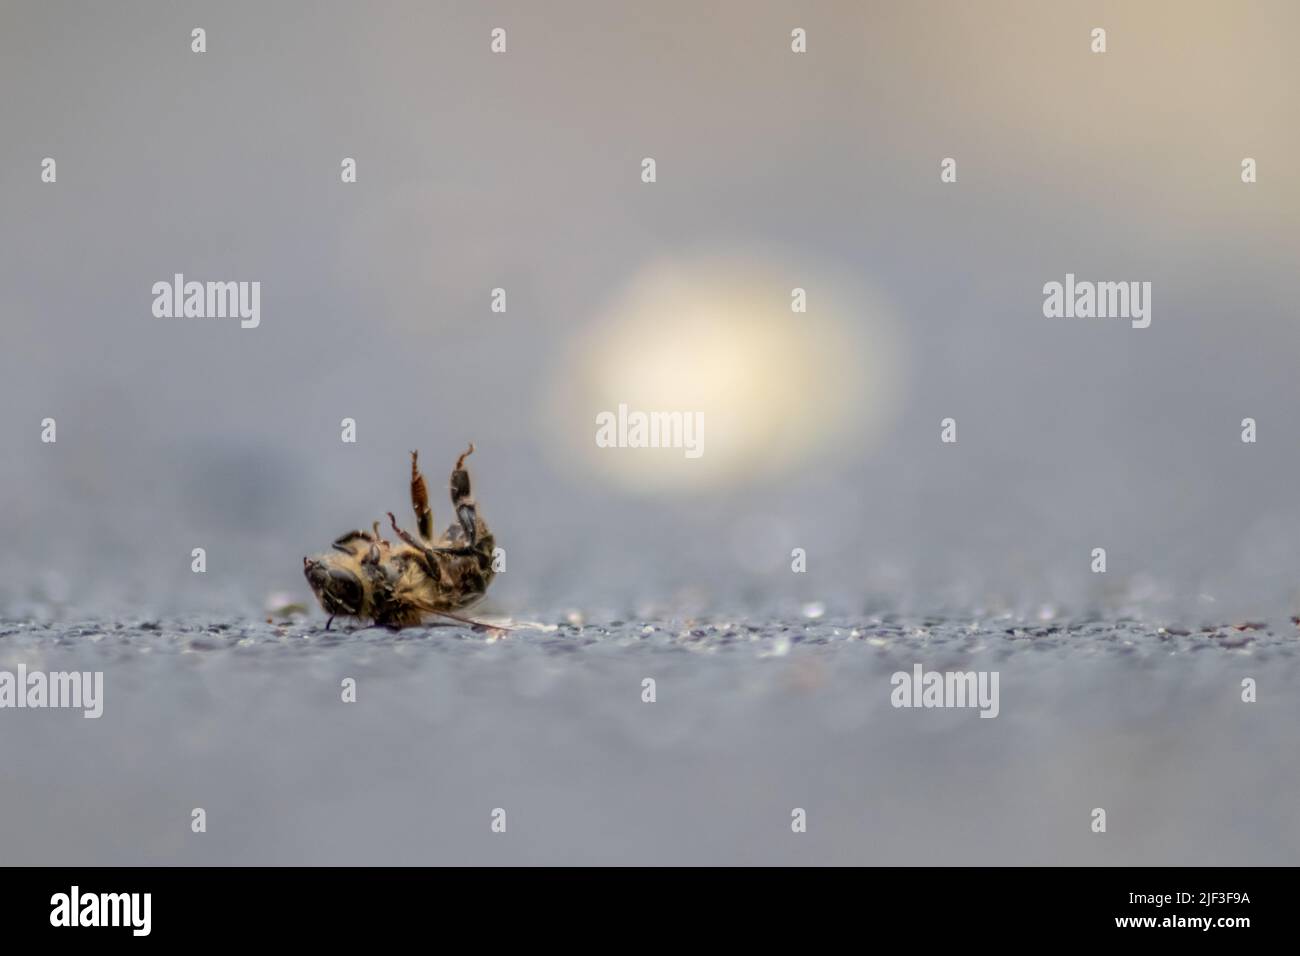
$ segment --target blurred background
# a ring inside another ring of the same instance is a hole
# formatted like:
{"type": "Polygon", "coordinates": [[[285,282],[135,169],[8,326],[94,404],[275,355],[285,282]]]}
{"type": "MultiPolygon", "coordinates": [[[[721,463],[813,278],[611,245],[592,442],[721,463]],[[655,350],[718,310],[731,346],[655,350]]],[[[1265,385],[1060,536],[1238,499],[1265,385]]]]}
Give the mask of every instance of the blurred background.
{"type": "Polygon", "coordinates": [[[493,608],[521,615],[572,606],[615,614],[705,610],[768,612],[820,600],[833,611],[1037,608],[1221,618],[1294,612],[1300,580],[1295,282],[1300,223],[1300,69],[1292,49],[1300,12],[1293,3],[856,2],[240,3],[0,2],[0,490],[0,602],[15,616],[43,607],[257,612],[274,590],[309,599],[300,561],[342,532],[406,507],[407,452],[418,447],[446,525],[445,472],[470,439],[476,493],[509,562],[492,590],[493,608]],[[594,415],[619,405],[705,412],[705,455],[595,448],[594,415]],[[1043,318],[1041,286],[1070,272],[1082,279],[1151,281],[1153,324],[1043,318]],[[180,271],[189,279],[261,281],[261,323],[153,318],[151,285],[180,271]],[[1089,573],[1091,548],[1108,548],[1108,575],[1089,573]],[[958,444],[940,444],[939,421],[957,419],[958,444]],[[1092,27],[1108,29],[1108,53],[1089,52],[1092,27]],[[957,159],[958,183],[939,183],[942,158],[957,159]],[[191,548],[207,549],[208,573],[190,573],[191,548]],[[1244,156],[1258,160],[1258,184],[1239,181],[1244,156]],[[489,32],[508,30],[508,53],[489,52],[489,32]],[[358,183],[340,183],[342,158],[357,159],[358,183]],[[1258,444],[1239,441],[1245,416],[1258,420],[1258,444]],[[792,28],[807,30],[807,54],[790,53],[792,28]],[[57,159],[57,185],[39,181],[45,156],[57,159]],[[207,53],[190,53],[190,30],[207,30],[207,53]],[[40,443],[44,417],[57,419],[57,444],[40,443]],[[657,183],[640,182],[642,158],[656,158],[657,183]],[[807,290],[808,312],[790,312],[792,288],[807,290]],[[794,547],[808,552],[806,575],[789,571],[794,547]],[[342,418],[357,420],[357,443],[340,442],[342,418]],[[507,312],[489,309],[496,287],[507,290],[507,312]]]}
{"type": "Polygon", "coordinates": [[[27,709],[0,714],[0,863],[1294,863],[1300,842],[1295,759],[1300,548],[1296,266],[1300,243],[1300,66],[1294,53],[1300,10],[1293,2],[576,2],[0,2],[0,667],[105,671],[105,717],[27,709]],[[484,611],[547,624],[503,639],[462,629],[322,631],[322,619],[262,625],[266,601],[310,601],[300,559],[390,510],[407,514],[408,451],[419,448],[442,528],[447,470],[472,439],[474,490],[508,560],[484,611]],[[891,672],[915,665],[1001,672],[1001,716],[888,707],[891,672]],[[623,405],[704,413],[703,454],[595,447],[595,416],[623,405]],[[1065,278],[1152,283],[1152,322],[1044,319],[1042,287],[1065,278]],[[261,323],[153,317],[153,284],[173,277],[261,283],[261,323]],[[491,808],[509,808],[510,838],[489,832],[491,808]],[[808,809],[809,833],[790,834],[791,806],[808,809]],[[191,807],[207,808],[211,833],[189,831],[191,807]],[[1111,814],[1108,836],[1088,829],[1096,806],[1111,814]],[[358,704],[340,704],[342,678],[358,679],[358,704]],[[1200,627],[1266,619],[1269,631],[1200,627]],[[1257,159],[1258,183],[1240,182],[1242,157],[1257,159]],[[1090,573],[1094,547],[1108,549],[1108,573],[1090,573]],[[644,677],[659,680],[655,707],[641,702],[644,677]],[[1243,678],[1258,679],[1258,703],[1241,702],[1243,678]],[[494,27],[507,29],[507,53],[489,52],[494,27]],[[939,182],[944,157],[957,159],[957,183],[939,182]],[[958,443],[939,442],[945,417],[957,419],[958,443]],[[1258,443],[1240,442],[1244,417],[1257,419],[1258,443]],[[40,182],[43,158],[57,160],[57,184],[40,182]],[[357,160],[357,183],[339,181],[344,157],[357,160]],[[57,443],[40,442],[42,419],[57,420],[57,443]],[[207,573],[191,573],[193,548],[207,549],[207,573]],[[807,54],[790,52],[792,29],[806,30],[807,54]],[[206,29],[207,53],[190,52],[193,28],[206,29]],[[1089,52],[1099,25],[1109,52],[1089,52]]]}

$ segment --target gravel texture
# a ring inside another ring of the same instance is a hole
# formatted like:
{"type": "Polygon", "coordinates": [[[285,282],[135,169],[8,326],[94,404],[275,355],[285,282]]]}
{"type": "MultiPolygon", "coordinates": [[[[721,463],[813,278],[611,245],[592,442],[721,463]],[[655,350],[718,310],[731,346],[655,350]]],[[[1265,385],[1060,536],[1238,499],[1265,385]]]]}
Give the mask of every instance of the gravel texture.
{"type": "Polygon", "coordinates": [[[442,626],[405,630],[323,628],[323,619],[0,620],[0,669],[103,670],[105,711],[97,721],[68,710],[0,710],[0,749],[5,811],[0,827],[0,861],[8,863],[123,864],[576,864],[1036,864],[1295,864],[1300,849],[1294,733],[1300,714],[1300,631],[1288,620],[1186,630],[1143,623],[989,617],[937,619],[883,615],[842,620],[811,604],[794,619],[585,620],[572,611],[513,621],[514,630],[442,626]],[[896,709],[890,705],[891,673],[924,669],[998,671],[999,715],[981,720],[975,710],[896,709]],[[1089,830],[1095,806],[1107,809],[1107,833],[1089,830]],[[207,833],[189,829],[194,807],[207,811],[207,833]],[[1243,677],[1257,682],[1258,702],[1241,701],[1243,677]],[[807,811],[807,833],[790,831],[795,807],[807,811]],[[495,808],[506,810],[506,833],[490,830],[495,808]],[[341,685],[356,679],[356,703],[343,703],[341,685]],[[655,702],[641,700],[645,678],[655,680],[655,702]]]}

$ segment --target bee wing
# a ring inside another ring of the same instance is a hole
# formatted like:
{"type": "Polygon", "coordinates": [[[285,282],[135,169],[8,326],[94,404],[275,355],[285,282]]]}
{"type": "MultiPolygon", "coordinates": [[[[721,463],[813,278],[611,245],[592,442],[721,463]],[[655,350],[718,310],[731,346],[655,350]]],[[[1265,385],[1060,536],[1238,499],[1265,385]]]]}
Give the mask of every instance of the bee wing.
{"type": "Polygon", "coordinates": [[[460,623],[475,627],[485,628],[490,630],[507,631],[515,630],[515,628],[507,625],[476,621],[443,611],[427,609],[429,614],[430,613],[456,621],[460,623]]]}

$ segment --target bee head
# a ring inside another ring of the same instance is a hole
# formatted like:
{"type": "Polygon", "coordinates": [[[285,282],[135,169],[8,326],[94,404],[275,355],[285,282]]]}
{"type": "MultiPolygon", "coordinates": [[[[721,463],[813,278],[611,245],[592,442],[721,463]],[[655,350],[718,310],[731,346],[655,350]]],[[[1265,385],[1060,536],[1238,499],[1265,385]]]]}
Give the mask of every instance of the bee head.
{"type": "Polygon", "coordinates": [[[351,571],[333,564],[326,558],[304,558],[304,573],[310,586],[325,611],[330,614],[357,615],[362,607],[364,593],[362,584],[358,576],[351,571]]]}

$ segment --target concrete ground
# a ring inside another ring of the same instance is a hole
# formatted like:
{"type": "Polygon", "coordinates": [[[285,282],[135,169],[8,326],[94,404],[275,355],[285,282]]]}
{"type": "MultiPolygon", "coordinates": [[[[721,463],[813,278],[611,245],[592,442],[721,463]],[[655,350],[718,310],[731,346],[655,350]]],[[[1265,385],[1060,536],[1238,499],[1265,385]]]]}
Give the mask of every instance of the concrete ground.
{"type": "Polygon", "coordinates": [[[928,619],[881,615],[842,619],[811,605],[794,619],[586,620],[572,611],[539,616],[508,633],[442,625],[393,633],[377,629],[323,629],[323,619],[0,620],[0,669],[103,671],[104,711],[98,720],[71,710],[0,710],[0,862],[13,864],[1295,864],[1300,855],[1295,727],[1300,726],[1300,631],[1288,620],[1162,631],[1158,624],[1003,617],[928,619]],[[891,673],[925,669],[999,672],[999,716],[982,720],[974,709],[908,709],[891,707],[891,673]],[[191,832],[193,809],[206,811],[206,833],[191,832]],[[1106,810],[1106,833],[1091,830],[1094,808],[1106,810]],[[1256,681],[1257,702],[1242,702],[1244,678],[1256,681]],[[795,808],[806,812],[806,833],[791,832],[795,808]],[[342,701],[345,678],[356,680],[356,703],[342,701]],[[505,833],[491,829],[497,809],[505,810],[505,833]],[[643,702],[645,679],[654,680],[655,702],[643,702]]]}

